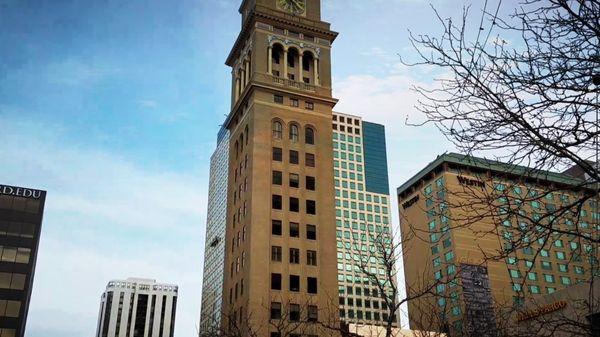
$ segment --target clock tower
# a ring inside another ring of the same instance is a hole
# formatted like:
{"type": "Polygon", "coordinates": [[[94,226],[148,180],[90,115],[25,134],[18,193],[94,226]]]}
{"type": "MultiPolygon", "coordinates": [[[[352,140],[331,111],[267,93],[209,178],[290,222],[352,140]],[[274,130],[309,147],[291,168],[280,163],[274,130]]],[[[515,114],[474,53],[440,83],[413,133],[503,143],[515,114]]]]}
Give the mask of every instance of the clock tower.
{"type": "Polygon", "coordinates": [[[241,31],[225,63],[232,68],[231,109],[225,123],[230,135],[227,201],[227,221],[221,327],[240,336],[276,336],[292,334],[313,335],[332,335],[313,321],[336,323],[338,315],[338,295],[332,137],[332,110],[337,101],[331,94],[331,46],[338,33],[330,31],[330,24],[321,20],[320,0],[244,0],[239,10],[242,17],[241,31]]]}

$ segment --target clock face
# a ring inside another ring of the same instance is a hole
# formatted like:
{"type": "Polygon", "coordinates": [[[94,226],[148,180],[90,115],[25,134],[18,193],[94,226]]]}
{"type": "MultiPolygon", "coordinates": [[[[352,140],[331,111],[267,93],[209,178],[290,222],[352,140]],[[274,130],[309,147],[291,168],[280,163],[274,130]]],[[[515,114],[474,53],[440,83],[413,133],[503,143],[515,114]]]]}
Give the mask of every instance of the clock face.
{"type": "Polygon", "coordinates": [[[306,9],[306,0],[277,0],[280,8],[285,10],[291,13],[299,15],[304,14],[306,9]]]}

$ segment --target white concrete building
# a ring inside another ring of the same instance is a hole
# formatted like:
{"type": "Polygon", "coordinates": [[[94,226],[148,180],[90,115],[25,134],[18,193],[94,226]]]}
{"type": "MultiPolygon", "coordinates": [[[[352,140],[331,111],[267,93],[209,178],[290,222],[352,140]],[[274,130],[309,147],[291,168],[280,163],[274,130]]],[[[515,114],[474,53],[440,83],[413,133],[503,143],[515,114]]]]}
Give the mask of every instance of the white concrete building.
{"type": "Polygon", "coordinates": [[[178,289],[177,285],[159,284],[154,280],[146,279],[129,278],[125,280],[114,280],[109,282],[105,291],[102,295],[96,337],[174,337],[174,331],[178,289]]]}

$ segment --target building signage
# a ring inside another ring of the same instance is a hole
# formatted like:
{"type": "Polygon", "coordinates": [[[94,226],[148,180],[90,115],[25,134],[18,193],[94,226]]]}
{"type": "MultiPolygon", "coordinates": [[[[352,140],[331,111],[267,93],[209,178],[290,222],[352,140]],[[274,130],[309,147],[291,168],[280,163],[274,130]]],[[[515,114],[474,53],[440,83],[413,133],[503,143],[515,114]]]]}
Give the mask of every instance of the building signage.
{"type": "Polygon", "coordinates": [[[483,181],[472,179],[467,178],[462,176],[459,176],[457,177],[460,184],[464,186],[473,186],[483,188],[485,188],[485,184],[483,181]]]}
{"type": "Polygon", "coordinates": [[[28,198],[33,199],[40,199],[43,191],[26,188],[1,185],[0,186],[0,195],[4,195],[20,197],[28,198]]]}
{"type": "Polygon", "coordinates": [[[416,195],[416,196],[406,202],[402,204],[403,209],[406,209],[412,206],[417,203],[419,199],[419,195],[416,195]]]}
{"type": "Polygon", "coordinates": [[[520,322],[532,319],[541,316],[563,309],[567,306],[567,301],[559,301],[554,303],[540,307],[534,310],[525,311],[519,314],[516,321],[520,322]]]}

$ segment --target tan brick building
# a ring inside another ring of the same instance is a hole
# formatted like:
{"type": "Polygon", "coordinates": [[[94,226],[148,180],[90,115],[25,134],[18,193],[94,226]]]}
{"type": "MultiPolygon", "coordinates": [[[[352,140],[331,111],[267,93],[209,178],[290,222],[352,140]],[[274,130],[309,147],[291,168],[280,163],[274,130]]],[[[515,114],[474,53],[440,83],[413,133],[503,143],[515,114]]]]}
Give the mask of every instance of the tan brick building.
{"type": "Polygon", "coordinates": [[[580,207],[559,216],[554,212],[590,193],[583,181],[567,174],[531,170],[525,167],[451,153],[440,156],[403,185],[397,189],[402,233],[406,284],[412,295],[430,286],[436,295],[409,302],[409,318],[412,329],[460,329],[480,333],[500,329],[505,322],[496,318],[495,311],[502,307],[520,310],[525,299],[535,298],[590,279],[592,266],[597,266],[598,251],[585,240],[585,236],[598,238],[598,216],[596,200],[591,198],[581,203],[580,207]],[[572,235],[577,230],[582,236],[572,235]]]}
{"type": "MultiPolygon", "coordinates": [[[[242,329],[242,335],[247,335],[248,328],[261,336],[278,336],[279,332],[273,325],[279,322],[292,325],[299,321],[322,320],[337,317],[338,310],[334,189],[333,184],[332,109],[337,101],[331,95],[331,75],[330,48],[337,35],[326,22],[321,21],[320,0],[244,0],[239,10],[242,16],[242,29],[227,60],[227,65],[232,67],[232,108],[225,124],[230,133],[227,219],[222,324],[225,328],[242,329]]],[[[319,335],[318,327],[309,325],[293,334],[319,335]]]]}

